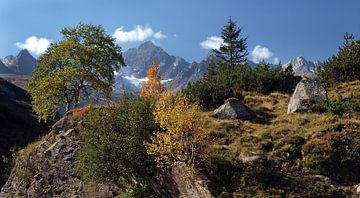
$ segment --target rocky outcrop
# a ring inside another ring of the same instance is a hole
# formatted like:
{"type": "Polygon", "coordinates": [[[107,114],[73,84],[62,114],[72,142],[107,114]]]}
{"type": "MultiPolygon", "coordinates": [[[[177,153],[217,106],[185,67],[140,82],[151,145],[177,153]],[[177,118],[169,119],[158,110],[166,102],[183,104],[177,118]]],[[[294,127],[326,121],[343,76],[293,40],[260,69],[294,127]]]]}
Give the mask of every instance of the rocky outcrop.
{"type": "MultiPolygon", "coordinates": [[[[47,197],[100,197],[113,197],[121,193],[126,191],[128,187],[121,187],[111,183],[105,183],[83,180],[78,174],[76,167],[77,161],[76,156],[81,146],[80,134],[82,129],[82,121],[77,121],[71,112],[68,112],[58,121],[52,126],[52,131],[37,142],[35,142],[19,152],[19,156],[9,178],[1,190],[0,197],[26,197],[30,198],[47,197]]],[[[209,182],[206,178],[192,167],[184,163],[179,162],[170,168],[163,171],[159,171],[157,177],[152,180],[152,188],[164,197],[180,197],[185,198],[189,197],[198,198],[208,198],[212,197],[208,186],[209,182]]]]}
{"type": "Polygon", "coordinates": [[[160,174],[159,182],[164,190],[165,188],[167,192],[171,197],[186,198],[211,198],[213,197],[209,189],[211,185],[210,181],[197,171],[193,168],[189,166],[182,162],[176,162],[171,168],[160,174]]]}
{"type": "MultiPolygon", "coordinates": [[[[76,123],[67,129],[65,128],[64,119],[53,128],[57,130],[58,134],[53,132],[48,135],[39,142],[34,143],[21,152],[15,166],[12,171],[8,180],[1,190],[0,197],[14,197],[18,196],[33,197],[100,197],[112,197],[119,193],[120,189],[116,186],[112,184],[96,183],[82,180],[77,174],[75,170],[76,162],[76,156],[77,152],[80,147],[79,131],[81,130],[81,122],[76,123]]],[[[67,114],[64,118],[69,119],[72,114],[67,114]]]]}
{"type": "Polygon", "coordinates": [[[324,84],[321,82],[317,80],[309,79],[303,79],[298,83],[294,92],[290,99],[288,106],[288,113],[299,112],[305,112],[320,108],[323,104],[324,101],[327,100],[327,92],[324,84]]]}
{"type": "Polygon", "coordinates": [[[215,118],[226,119],[243,119],[248,120],[252,119],[252,115],[250,112],[250,110],[237,99],[235,98],[231,98],[227,100],[226,100],[224,104],[219,107],[219,108],[214,110],[213,115],[215,118]]]}

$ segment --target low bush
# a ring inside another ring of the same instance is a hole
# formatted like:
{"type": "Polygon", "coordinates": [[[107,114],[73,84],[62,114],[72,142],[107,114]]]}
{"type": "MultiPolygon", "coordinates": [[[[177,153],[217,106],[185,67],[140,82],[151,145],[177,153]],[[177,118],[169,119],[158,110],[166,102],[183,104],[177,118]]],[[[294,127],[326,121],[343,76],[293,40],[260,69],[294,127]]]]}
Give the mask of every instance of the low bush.
{"type": "Polygon", "coordinates": [[[332,132],[329,134],[324,134],[325,138],[316,139],[309,142],[303,146],[303,158],[302,163],[305,171],[309,172],[313,174],[320,174],[331,177],[339,182],[343,183],[360,182],[360,136],[358,130],[346,130],[339,132],[332,132]]]}
{"type": "Polygon", "coordinates": [[[327,100],[326,103],[326,107],[327,111],[333,114],[341,116],[346,113],[350,115],[355,112],[360,110],[360,106],[358,102],[352,95],[348,97],[342,97],[340,94],[337,99],[333,100],[327,100]]]}
{"type": "Polygon", "coordinates": [[[105,181],[112,181],[121,184],[132,184],[134,180],[140,183],[145,182],[154,175],[156,170],[154,160],[146,154],[146,149],[143,145],[144,141],[148,140],[153,131],[159,130],[158,126],[154,122],[152,105],[147,101],[140,98],[123,98],[116,103],[114,107],[104,108],[106,107],[96,109],[90,112],[84,117],[83,124],[84,128],[81,134],[83,144],[78,155],[78,163],[77,168],[82,177],[105,181]]]}
{"type": "Polygon", "coordinates": [[[186,96],[191,99],[199,102],[206,109],[218,107],[219,105],[223,104],[225,100],[232,97],[240,99],[243,99],[242,92],[245,91],[253,91],[265,94],[276,91],[283,92],[292,92],[300,78],[293,75],[292,65],[283,70],[281,65],[273,66],[264,62],[259,63],[255,68],[251,68],[248,64],[241,64],[233,66],[220,62],[217,66],[219,69],[211,74],[207,74],[204,79],[190,85],[183,91],[186,96]]]}

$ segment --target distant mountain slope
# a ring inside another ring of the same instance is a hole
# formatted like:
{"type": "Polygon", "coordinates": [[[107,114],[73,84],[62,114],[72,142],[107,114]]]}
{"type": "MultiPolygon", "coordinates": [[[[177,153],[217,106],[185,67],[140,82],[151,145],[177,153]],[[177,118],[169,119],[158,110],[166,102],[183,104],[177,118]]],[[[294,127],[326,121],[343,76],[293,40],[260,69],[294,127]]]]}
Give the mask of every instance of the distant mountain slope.
{"type": "MultiPolygon", "coordinates": [[[[0,157],[4,155],[7,156],[11,147],[23,147],[33,141],[48,130],[47,124],[38,122],[36,115],[33,114],[29,96],[26,91],[20,88],[1,78],[0,79],[0,157]]],[[[4,182],[1,177],[3,175],[4,167],[1,160],[0,163],[0,187],[4,182]]]]}
{"type": "Polygon", "coordinates": [[[146,76],[146,72],[151,65],[152,61],[156,61],[159,67],[159,73],[163,79],[174,78],[178,73],[186,68],[190,64],[186,61],[180,57],[171,56],[162,49],[154,44],[150,41],[141,44],[138,48],[132,48],[123,53],[124,58],[126,65],[127,65],[133,68],[132,75],[137,78],[142,78],[146,76]]]}
{"type": "Polygon", "coordinates": [[[132,48],[123,53],[124,59],[127,67],[122,68],[116,78],[116,83],[115,85],[116,89],[139,91],[141,84],[141,82],[145,80],[146,72],[149,68],[153,60],[156,61],[159,67],[159,74],[164,81],[166,86],[172,89],[177,90],[185,87],[190,82],[195,82],[201,78],[207,70],[207,66],[211,59],[215,59],[216,57],[214,52],[212,51],[207,54],[202,61],[198,62],[189,63],[181,57],[177,57],[170,55],[150,41],[141,44],[138,48],[132,48]]]}
{"type": "Polygon", "coordinates": [[[304,58],[305,57],[299,56],[285,64],[283,66],[284,69],[288,67],[291,64],[293,66],[293,70],[296,76],[303,76],[310,77],[315,75],[315,71],[318,66],[321,66],[321,63],[318,61],[309,61],[304,58]]]}
{"type": "MultiPolygon", "coordinates": [[[[37,63],[37,60],[29,53],[27,49],[24,49],[20,51],[16,57],[12,55],[6,56],[2,61],[6,67],[7,66],[10,70],[19,74],[27,75],[31,75],[37,63]]],[[[1,72],[0,70],[0,73],[4,73],[6,72],[1,72]]]]}
{"type": "Polygon", "coordinates": [[[0,73],[13,73],[13,71],[12,71],[7,67],[5,66],[7,65],[3,64],[3,63],[0,59],[0,73]]]}
{"type": "Polygon", "coordinates": [[[30,75],[25,75],[13,73],[0,73],[0,78],[2,78],[21,88],[25,90],[27,90],[27,86],[26,84],[30,81],[31,77],[30,75]]]}

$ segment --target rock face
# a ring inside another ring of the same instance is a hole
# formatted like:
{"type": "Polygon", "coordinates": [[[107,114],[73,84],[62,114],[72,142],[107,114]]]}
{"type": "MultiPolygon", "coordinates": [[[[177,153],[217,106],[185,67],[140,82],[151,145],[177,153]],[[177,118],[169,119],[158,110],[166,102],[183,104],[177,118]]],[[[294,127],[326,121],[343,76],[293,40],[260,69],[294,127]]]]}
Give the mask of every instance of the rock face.
{"type": "Polygon", "coordinates": [[[318,61],[309,61],[304,58],[305,57],[299,56],[294,59],[283,65],[282,64],[283,69],[287,68],[290,65],[292,65],[295,76],[302,76],[311,77],[315,75],[315,72],[316,68],[321,66],[321,63],[318,61]]]}
{"type": "MultiPolygon", "coordinates": [[[[0,197],[15,197],[19,196],[30,197],[101,197],[112,197],[119,193],[120,189],[113,184],[97,183],[82,181],[75,171],[76,159],[76,154],[80,146],[79,131],[81,128],[81,122],[65,130],[63,122],[55,128],[59,131],[57,135],[53,132],[40,142],[34,143],[33,148],[27,147],[28,152],[20,153],[20,156],[15,165],[8,180],[1,190],[0,197]]],[[[67,114],[67,119],[72,115],[67,114]]]]}
{"type": "Polygon", "coordinates": [[[162,188],[166,189],[171,197],[184,198],[211,198],[213,197],[209,189],[210,184],[209,180],[189,166],[182,162],[178,162],[166,173],[162,173],[162,178],[160,181],[162,188]]]}
{"type": "Polygon", "coordinates": [[[310,111],[312,106],[317,105],[321,105],[326,99],[327,101],[327,92],[324,84],[321,82],[317,80],[307,79],[303,79],[298,83],[294,92],[291,98],[290,99],[288,106],[288,113],[299,112],[305,112],[310,111]]]}
{"type": "Polygon", "coordinates": [[[241,103],[238,99],[234,98],[230,98],[222,105],[217,109],[214,110],[213,115],[215,118],[226,119],[243,119],[248,120],[252,118],[252,116],[248,108],[241,103]]]}

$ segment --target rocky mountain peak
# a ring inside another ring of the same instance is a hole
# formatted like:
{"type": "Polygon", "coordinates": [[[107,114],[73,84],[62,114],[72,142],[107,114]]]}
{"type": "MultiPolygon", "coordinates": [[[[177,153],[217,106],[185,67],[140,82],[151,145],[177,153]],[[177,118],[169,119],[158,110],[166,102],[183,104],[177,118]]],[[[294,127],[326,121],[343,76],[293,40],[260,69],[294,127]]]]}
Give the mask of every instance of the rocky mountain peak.
{"type": "Polygon", "coordinates": [[[293,68],[295,75],[300,76],[310,77],[315,75],[315,70],[320,64],[318,61],[316,62],[306,60],[303,56],[299,56],[294,59],[291,60],[287,63],[283,65],[283,68],[287,68],[290,64],[294,67],[293,68]]]}
{"type": "Polygon", "coordinates": [[[24,57],[31,56],[32,58],[32,56],[26,48],[24,49],[23,49],[18,53],[17,57],[24,57]]]}
{"type": "MultiPolygon", "coordinates": [[[[13,72],[20,74],[31,75],[33,70],[37,63],[37,60],[31,55],[27,49],[22,49],[18,54],[16,57],[12,55],[7,56],[2,60],[6,67],[12,71],[13,72]]],[[[0,71],[2,73],[6,73],[1,71],[0,71]]]]}
{"type": "Polygon", "coordinates": [[[140,49],[144,49],[155,48],[159,48],[159,47],[155,45],[152,41],[147,41],[143,43],[137,48],[140,49]]]}

